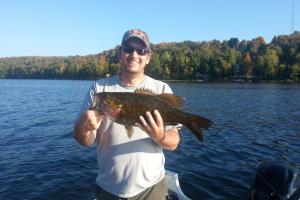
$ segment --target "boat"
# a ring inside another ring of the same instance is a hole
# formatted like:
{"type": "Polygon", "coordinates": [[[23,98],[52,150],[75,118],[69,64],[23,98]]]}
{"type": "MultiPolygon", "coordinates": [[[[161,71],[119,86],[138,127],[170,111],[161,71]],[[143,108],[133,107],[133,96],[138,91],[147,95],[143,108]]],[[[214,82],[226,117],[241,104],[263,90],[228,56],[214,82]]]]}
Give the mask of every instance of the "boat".
{"type": "MultiPolygon", "coordinates": [[[[277,200],[300,200],[300,171],[297,166],[292,165],[285,161],[265,161],[258,166],[253,185],[250,188],[248,196],[248,200],[268,200],[272,199],[277,200]]],[[[170,170],[166,170],[165,175],[165,182],[168,190],[168,194],[166,196],[166,200],[191,200],[182,191],[179,184],[178,174],[170,170]]]]}
{"type": "Polygon", "coordinates": [[[300,200],[300,173],[298,167],[286,161],[280,161],[274,160],[276,161],[265,161],[260,164],[257,169],[254,182],[250,189],[248,196],[248,200],[300,200]]]}
{"type": "Polygon", "coordinates": [[[166,170],[165,175],[165,183],[167,187],[168,191],[168,193],[166,196],[166,200],[192,200],[186,196],[183,192],[180,187],[179,181],[178,174],[172,171],[168,170],[166,170]]]}

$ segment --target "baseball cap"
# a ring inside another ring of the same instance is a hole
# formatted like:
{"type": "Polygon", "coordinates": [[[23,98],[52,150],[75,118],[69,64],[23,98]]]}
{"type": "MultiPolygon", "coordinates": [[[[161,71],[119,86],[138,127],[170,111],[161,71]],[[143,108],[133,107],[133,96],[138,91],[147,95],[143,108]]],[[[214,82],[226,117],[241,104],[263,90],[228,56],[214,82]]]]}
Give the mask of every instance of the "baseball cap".
{"type": "Polygon", "coordinates": [[[132,38],[136,38],[141,40],[146,46],[149,50],[150,48],[150,41],[148,35],[143,31],[139,29],[134,29],[126,31],[124,35],[123,36],[121,45],[125,44],[126,42],[127,41],[132,38]]]}

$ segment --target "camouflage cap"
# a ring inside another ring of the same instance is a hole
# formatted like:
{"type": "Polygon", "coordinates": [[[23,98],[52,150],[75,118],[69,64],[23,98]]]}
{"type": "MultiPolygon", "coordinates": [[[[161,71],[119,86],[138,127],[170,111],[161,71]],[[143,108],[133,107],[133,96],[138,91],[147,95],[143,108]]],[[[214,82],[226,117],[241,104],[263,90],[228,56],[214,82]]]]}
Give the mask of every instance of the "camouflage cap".
{"type": "Polygon", "coordinates": [[[122,45],[128,40],[131,38],[137,38],[141,40],[146,46],[149,50],[150,48],[150,41],[148,35],[143,31],[139,29],[134,29],[126,31],[122,39],[122,41],[121,45],[122,45]]]}

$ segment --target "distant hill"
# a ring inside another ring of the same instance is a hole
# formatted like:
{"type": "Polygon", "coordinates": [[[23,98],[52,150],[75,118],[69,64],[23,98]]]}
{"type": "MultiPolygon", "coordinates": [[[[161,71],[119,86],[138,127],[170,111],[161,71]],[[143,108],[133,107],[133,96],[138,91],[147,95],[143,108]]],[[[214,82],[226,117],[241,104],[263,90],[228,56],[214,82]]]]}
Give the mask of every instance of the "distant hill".
{"type": "MultiPolygon", "coordinates": [[[[199,42],[189,41],[168,43],[152,44],[153,53],[151,61],[146,68],[147,74],[158,79],[187,80],[231,80],[235,79],[252,80],[269,80],[300,81],[300,32],[296,31],[290,35],[282,35],[274,37],[270,43],[266,44],[263,37],[254,38],[250,41],[244,40],[240,41],[236,38],[232,38],[226,41],[220,41],[216,40],[199,42]]],[[[37,56],[13,57],[0,58],[0,78],[45,79],[95,79],[115,74],[120,70],[120,64],[116,55],[118,50],[118,46],[113,49],[108,50],[95,55],[59,57],[41,57],[37,56]]]]}

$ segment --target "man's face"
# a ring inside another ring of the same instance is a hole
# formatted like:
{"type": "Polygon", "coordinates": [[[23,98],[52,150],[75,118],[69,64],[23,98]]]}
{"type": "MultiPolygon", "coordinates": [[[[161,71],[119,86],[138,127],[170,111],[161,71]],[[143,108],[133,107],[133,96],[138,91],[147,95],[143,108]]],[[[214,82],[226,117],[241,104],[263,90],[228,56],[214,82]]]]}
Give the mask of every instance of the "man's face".
{"type": "Polygon", "coordinates": [[[128,73],[133,74],[144,73],[144,69],[145,67],[149,62],[151,57],[151,53],[144,49],[146,48],[146,47],[144,43],[138,39],[130,39],[130,40],[126,42],[123,46],[121,50],[120,59],[121,64],[123,73],[128,73]]]}

